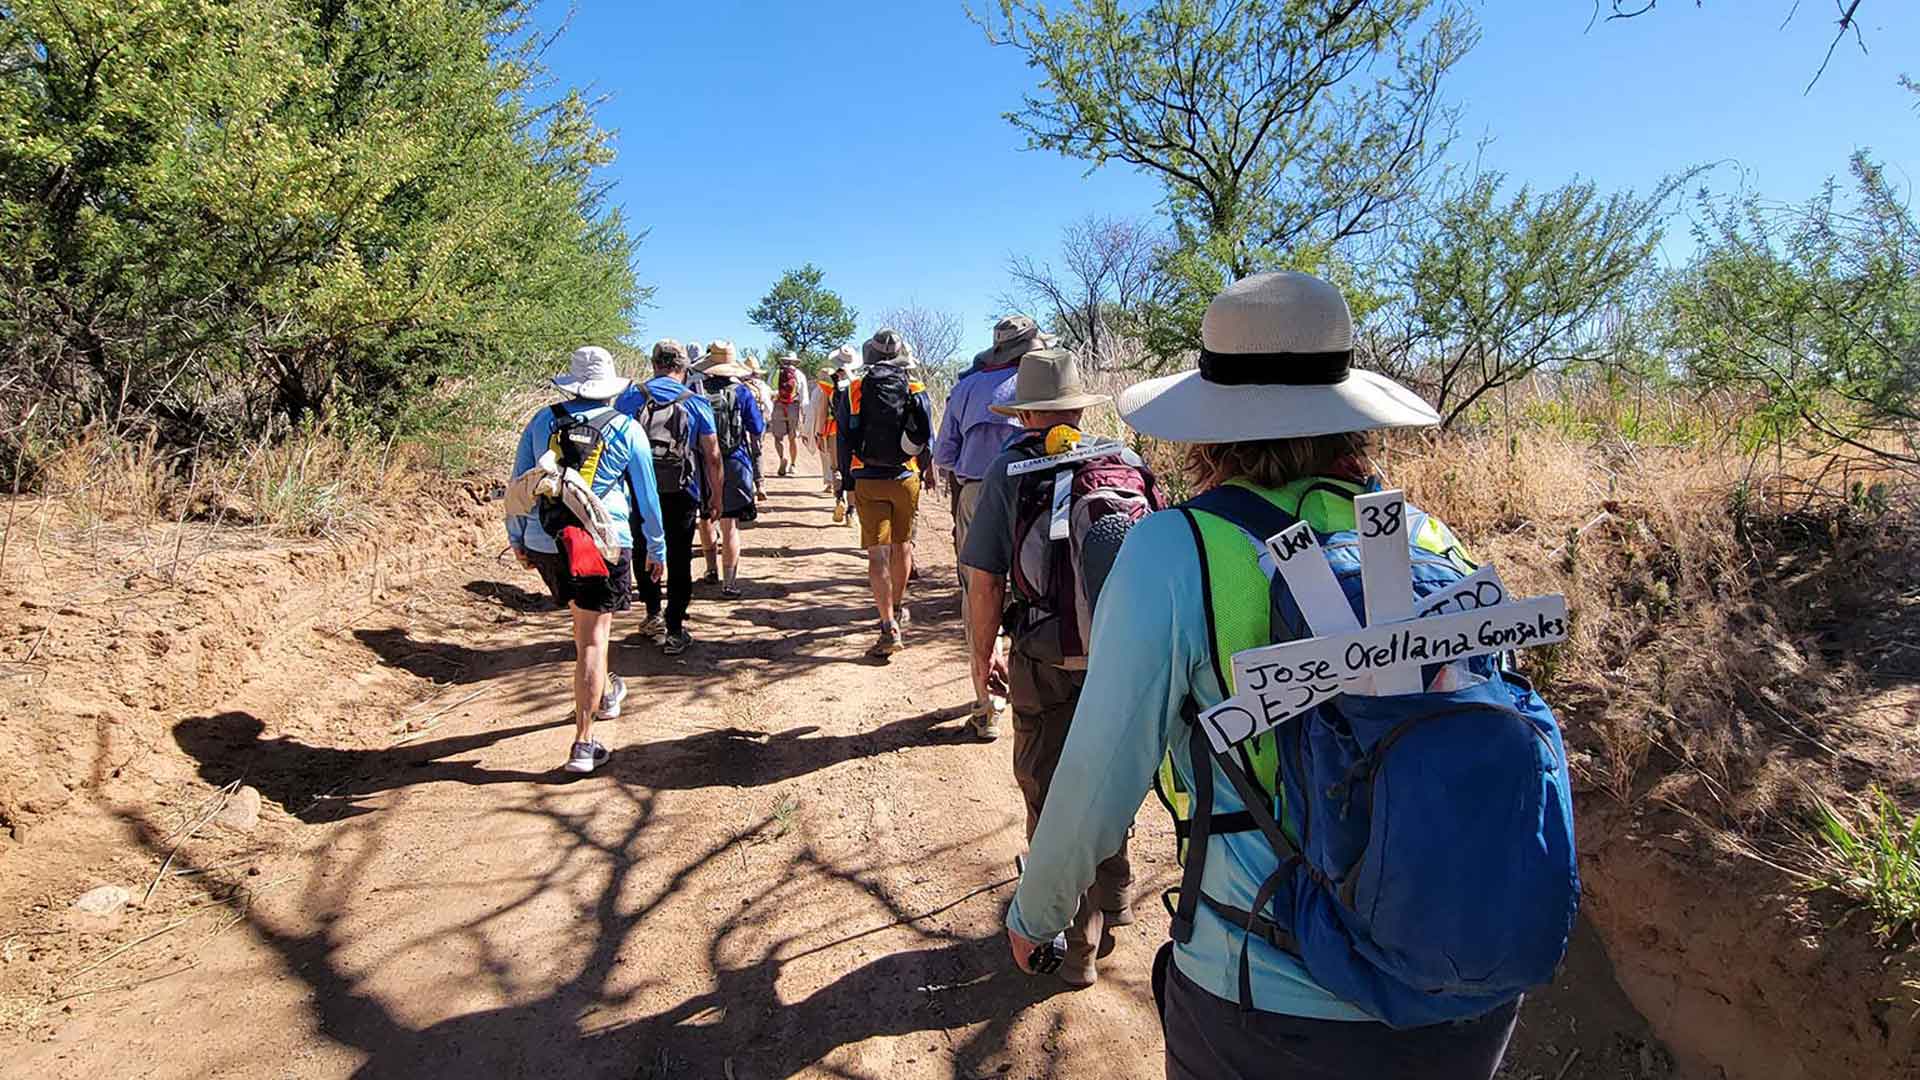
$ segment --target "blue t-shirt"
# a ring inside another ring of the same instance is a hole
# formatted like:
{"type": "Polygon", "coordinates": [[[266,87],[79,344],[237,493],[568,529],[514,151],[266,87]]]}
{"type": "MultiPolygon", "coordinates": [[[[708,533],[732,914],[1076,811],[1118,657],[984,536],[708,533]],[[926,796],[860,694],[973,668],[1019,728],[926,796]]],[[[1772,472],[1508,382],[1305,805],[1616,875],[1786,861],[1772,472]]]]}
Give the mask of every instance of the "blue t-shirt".
{"type": "MultiPolygon", "coordinates": [[[[646,556],[659,563],[665,562],[664,530],[652,466],[651,448],[639,425],[624,415],[616,415],[604,430],[604,447],[591,487],[611,518],[621,547],[642,551],[634,536],[633,519],[638,518],[646,556]]],[[[518,476],[532,468],[549,447],[555,419],[551,410],[544,407],[532,416],[518,444],[513,475],[518,476]]],[[[540,524],[537,513],[508,517],[506,525],[511,545],[550,554],[558,550],[557,542],[540,524]]],[[[610,408],[607,402],[577,399],[564,403],[565,411],[574,416],[589,415],[610,408]]]]}
{"type": "Polygon", "coordinates": [[[697,504],[702,499],[705,459],[699,444],[702,437],[716,435],[715,421],[711,406],[704,396],[673,377],[661,375],[641,385],[632,386],[615,401],[615,408],[636,420],[645,403],[642,399],[643,393],[656,404],[668,404],[686,395],[681,404],[687,413],[689,421],[689,436],[694,464],[686,492],[697,504]]]}

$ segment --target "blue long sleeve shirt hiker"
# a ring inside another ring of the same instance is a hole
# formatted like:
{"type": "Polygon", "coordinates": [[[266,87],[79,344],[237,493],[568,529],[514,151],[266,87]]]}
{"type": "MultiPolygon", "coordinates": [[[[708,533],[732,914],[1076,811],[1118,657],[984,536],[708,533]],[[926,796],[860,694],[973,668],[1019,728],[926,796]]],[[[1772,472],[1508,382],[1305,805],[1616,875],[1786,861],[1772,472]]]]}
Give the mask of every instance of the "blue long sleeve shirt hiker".
{"type": "MultiPolygon", "coordinates": [[[[664,530],[647,438],[636,422],[621,414],[605,429],[605,447],[591,488],[609,514],[620,546],[641,552],[656,563],[665,564],[664,530]],[[638,515],[644,547],[636,543],[631,519],[638,515]]],[[[555,417],[544,407],[532,416],[519,442],[512,475],[517,476],[532,468],[549,447],[555,417]]],[[[549,553],[558,552],[557,542],[541,525],[536,514],[508,517],[506,524],[509,541],[514,547],[549,553]]],[[[567,412],[577,417],[612,408],[607,402],[574,399],[564,404],[567,412]]]]}
{"type": "MultiPolygon", "coordinates": [[[[1167,749],[1173,747],[1176,771],[1193,790],[1186,739],[1197,736],[1180,714],[1189,693],[1204,711],[1225,698],[1210,657],[1199,552],[1179,512],[1150,514],[1130,532],[1102,589],[1095,613],[1089,670],[1061,759],[1054,775],[1006,925],[1028,939],[1043,941],[1067,927],[1100,859],[1119,848],[1167,749]]],[[[1200,987],[1227,1001],[1238,1001],[1239,956],[1244,943],[1250,954],[1253,1002],[1262,1011],[1315,1019],[1361,1021],[1373,1018],[1318,986],[1294,957],[1232,926],[1201,904],[1191,942],[1175,945],[1174,963],[1200,987]]],[[[1205,878],[1209,892],[1230,904],[1251,908],[1256,887],[1276,868],[1279,859],[1259,832],[1216,834],[1207,846],[1205,878]]],[[[1215,814],[1244,810],[1230,784],[1215,789],[1215,814]]]]}

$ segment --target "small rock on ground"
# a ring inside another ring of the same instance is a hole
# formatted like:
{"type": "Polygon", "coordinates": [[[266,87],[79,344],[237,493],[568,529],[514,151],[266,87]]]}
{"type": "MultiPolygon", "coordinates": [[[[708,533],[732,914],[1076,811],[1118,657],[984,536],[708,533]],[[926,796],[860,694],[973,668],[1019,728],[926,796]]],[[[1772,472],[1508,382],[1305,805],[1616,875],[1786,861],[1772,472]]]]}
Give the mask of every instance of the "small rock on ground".
{"type": "Polygon", "coordinates": [[[73,901],[72,908],[85,914],[106,917],[118,914],[131,900],[131,894],[127,889],[116,885],[101,885],[82,895],[73,901]]]}
{"type": "Polygon", "coordinates": [[[239,788],[217,815],[215,821],[220,826],[240,832],[250,832],[258,825],[261,809],[261,794],[254,786],[244,786],[239,788]]]}

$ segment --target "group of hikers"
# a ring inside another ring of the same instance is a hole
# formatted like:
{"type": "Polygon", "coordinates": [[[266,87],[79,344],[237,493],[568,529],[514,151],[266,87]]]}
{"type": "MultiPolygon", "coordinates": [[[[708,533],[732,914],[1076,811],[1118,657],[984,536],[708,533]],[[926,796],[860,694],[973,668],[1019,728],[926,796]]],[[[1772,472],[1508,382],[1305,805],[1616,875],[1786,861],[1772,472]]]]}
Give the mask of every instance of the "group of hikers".
{"type": "MultiPolygon", "coordinates": [[[[651,349],[652,379],[633,385],[603,348],[581,348],[554,384],[568,396],[528,422],[507,495],[512,548],[573,614],[575,735],[564,769],[589,773],[609,757],[592,725],[619,715],[627,688],[606,664],[612,617],[641,592],[648,631],[669,654],[684,651],[695,533],[724,596],[739,596],[739,531],[763,496],[760,441],[773,435],[779,477],[797,473],[802,443],[812,439],[837,522],[856,517],[878,619],[870,656],[881,660],[905,646],[919,502],[948,485],[971,683],[970,731],[990,741],[1012,720],[1014,777],[1025,802],[1028,855],[1005,922],[1015,965],[1093,986],[1117,928],[1134,921],[1128,842],[1143,797],[1154,790],[1174,817],[1182,879],[1165,898],[1172,927],[1152,969],[1170,1078],[1491,1078],[1500,1067],[1524,991],[1548,982],[1563,956],[1579,896],[1564,748],[1552,712],[1500,656],[1421,666],[1417,692],[1355,686],[1236,746],[1211,744],[1197,718],[1233,695],[1236,652],[1313,636],[1313,605],[1294,597],[1266,539],[1304,522],[1328,553],[1341,599],[1363,614],[1358,565],[1332,556],[1358,543],[1355,499],[1384,490],[1375,433],[1438,424],[1436,412],[1409,388],[1353,366],[1351,314],[1336,287],[1305,273],[1261,273],[1228,286],[1205,311],[1196,369],[1135,384],[1118,395],[1119,418],[1137,434],[1179,446],[1189,500],[1172,506],[1162,481],[1126,441],[1090,435],[1085,414],[1113,401],[1089,386],[1078,359],[1024,315],[1004,317],[936,415],[910,346],[891,328],[832,354],[812,379],[786,354],[768,380],[723,340],[700,352],[667,339],[651,349]]],[[[1419,598],[1456,586],[1478,569],[1443,522],[1408,507],[1405,528],[1419,598]]]]}

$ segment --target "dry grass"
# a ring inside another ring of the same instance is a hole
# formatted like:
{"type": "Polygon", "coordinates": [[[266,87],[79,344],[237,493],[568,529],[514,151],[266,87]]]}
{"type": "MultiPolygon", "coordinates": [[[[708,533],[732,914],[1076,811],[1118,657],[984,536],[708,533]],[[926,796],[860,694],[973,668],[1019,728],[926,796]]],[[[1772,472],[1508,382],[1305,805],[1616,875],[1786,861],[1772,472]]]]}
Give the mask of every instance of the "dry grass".
{"type": "MultiPolygon", "coordinates": [[[[1624,810],[1667,815],[1714,850],[1804,881],[1831,880],[1832,850],[1819,828],[1823,805],[1854,816],[1887,811],[1862,804],[1858,793],[1875,784],[1910,814],[1920,802],[1920,765],[1911,764],[1905,714],[1920,715],[1920,556],[1913,538],[1920,519],[1913,486],[1874,460],[1757,438],[1745,403],[1726,398],[1624,394],[1599,384],[1558,388],[1541,382],[1489,403],[1466,432],[1392,434],[1377,460],[1386,478],[1448,523],[1523,594],[1564,593],[1576,616],[1570,642],[1522,657],[1565,721],[1580,782],[1624,810]]],[[[1128,436],[1181,497],[1180,447],[1128,436]]],[[[1089,413],[1088,428],[1101,434],[1126,435],[1111,408],[1089,413]]],[[[1108,376],[1103,390],[1117,393],[1126,380],[1108,376]]]]}

